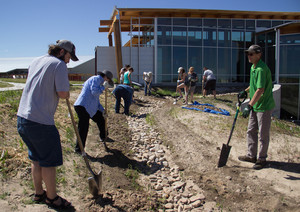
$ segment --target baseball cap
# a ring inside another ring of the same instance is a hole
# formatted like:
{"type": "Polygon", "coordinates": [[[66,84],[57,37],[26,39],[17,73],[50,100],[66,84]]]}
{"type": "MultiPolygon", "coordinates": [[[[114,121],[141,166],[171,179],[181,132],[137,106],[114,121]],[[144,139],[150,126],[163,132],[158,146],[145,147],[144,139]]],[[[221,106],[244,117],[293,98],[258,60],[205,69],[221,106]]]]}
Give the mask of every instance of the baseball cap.
{"type": "Polygon", "coordinates": [[[185,70],[184,69],[183,67],[179,67],[178,69],[178,73],[180,73],[181,70],[185,70]]]}
{"type": "Polygon", "coordinates": [[[244,51],[246,52],[249,53],[247,52],[254,53],[261,53],[262,52],[262,48],[258,45],[252,45],[248,48],[249,49],[244,51]]]}
{"type": "Polygon", "coordinates": [[[58,46],[59,46],[69,52],[71,56],[71,59],[74,61],[78,61],[78,59],[76,55],[75,54],[75,49],[76,49],[74,45],[71,41],[65,40],[57,40],[56,42],[58,46]]]}
{"type": "Polygon", "coordinates": [[[113,86],[114,84],[112,80],[113,76],[113,75],[110,71],[106,70],[105,70],[98,72],[98,74],[102,74],[101,73],[105,75],[108,79],[108,82],[110,86],[113,86]]]}

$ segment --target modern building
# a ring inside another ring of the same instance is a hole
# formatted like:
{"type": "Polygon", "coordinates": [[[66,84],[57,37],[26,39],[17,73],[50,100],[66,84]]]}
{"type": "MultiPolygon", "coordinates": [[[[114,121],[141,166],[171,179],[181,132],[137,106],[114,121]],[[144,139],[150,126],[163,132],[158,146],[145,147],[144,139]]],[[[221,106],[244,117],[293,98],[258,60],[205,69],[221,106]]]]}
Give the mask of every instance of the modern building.
{"type": "Polygon", "coordinates": [[[99,32],[108,34],[109,47],[96,47],[96,63],[97,69],[109,69],[113,71],[115,77],[124,64],[129,64],[134,68],[133,77],[135,81],[142,82],[142,72],[147,71],[153,71],[155,84],[174,85],[178,76],[177,71],[179,67],[184,67],[187,71],[190,66],[195,67],[196,73],[201,75],[203,66],[208,66],[217,76],[218,85],[227,86],[239,85],[246,86],[249,81],[250,66],[244,50],[253,44],[259,44],[264,49],[263,60],[267,63],[271,70],[274,83],[280,84],[282,88],[281,106],[283,118],[300,120],[300,62],[299,58],[300,52],[300,12],[269,12],[247,11],[210,10],[192,9],[158,9],[124,8],[115,8],[109,20],[100,20],[99,32]],[[122,44],[127,36],[129,41],[122,44]]]}

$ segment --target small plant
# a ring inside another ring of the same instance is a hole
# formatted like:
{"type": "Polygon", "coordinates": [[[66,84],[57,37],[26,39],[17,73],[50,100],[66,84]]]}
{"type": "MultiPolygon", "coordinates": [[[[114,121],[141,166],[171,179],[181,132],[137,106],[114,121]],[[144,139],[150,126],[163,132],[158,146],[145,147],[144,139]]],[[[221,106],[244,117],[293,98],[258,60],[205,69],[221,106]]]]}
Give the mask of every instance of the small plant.
{"type": "Polygon", "coordinates": [[[0,199],[5,200],[7,196],[10,196],[10,193],[9,192],[5,192],[1,194],[0,195],[0,199]]]}
{"type": "Polygon", "coordinates": [[[146,117],[146,121],[149,125],[154,126],[155,124],[155,119],[153,115],[149,114],[147,114],[146,117]]]}
{"type": "Polygon", "coordinates": [[[73,164],[75,171],[76,175],[79,175],[80,173],[80,168],[76,161],[74,160],[73,159],[73,164]]]}
{"type": "Polygon", "coordinates": [[[137,190],[140,190],[141,188],[137,182],[135,181],[138,179],[139,175],[139,170],[135,169],[137,170],[132,169],[132,165],[130,163],[128,166],[128,170],[126,171],[125,176],[130,179],[131,182],[133,187],[137,190]]]}
{"type": "Polygon", "coordinates": [[[74,136],[74,132],[72,128],[68,127],[66,129],[66,134],[67,142],[72,143],[74,136]]]}
{"type": "Polygon", "coordinates": [[[19,147],[20,145],[21,150],[24,150],[24,142],[20,139],[18,139],[19,147]]]}
{"type": "Polygon", "coordinates": [[[168,111],[169,115],[175,118],[178,118],[178,110],[180,109],[173,107],[169,110],[169,113],[168,111]]]}

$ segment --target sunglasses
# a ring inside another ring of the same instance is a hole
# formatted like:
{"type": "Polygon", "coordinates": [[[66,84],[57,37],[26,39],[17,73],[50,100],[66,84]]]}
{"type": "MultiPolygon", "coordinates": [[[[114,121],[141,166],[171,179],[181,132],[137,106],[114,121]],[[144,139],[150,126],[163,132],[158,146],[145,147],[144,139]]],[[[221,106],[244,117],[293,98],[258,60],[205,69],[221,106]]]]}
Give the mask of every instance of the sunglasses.
{"type": "Polygon", "coordinates": [[[249,56],[253,56],[255,54],[251,53],[246,54],[249,56]]]}

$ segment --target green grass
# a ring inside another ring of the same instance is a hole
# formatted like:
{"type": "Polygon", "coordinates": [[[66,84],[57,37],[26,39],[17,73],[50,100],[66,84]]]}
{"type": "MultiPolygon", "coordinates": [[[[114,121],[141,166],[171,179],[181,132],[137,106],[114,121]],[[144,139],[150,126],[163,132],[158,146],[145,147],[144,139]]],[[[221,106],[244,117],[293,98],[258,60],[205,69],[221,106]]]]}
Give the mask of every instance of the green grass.
{"type": "Polygon", "coordinates": [[[152,90],[154,94],[161,96],[167,96],[176,97],[180,95],[176,93],[176,92],[166,88],[162,88],[156,87],[158,88],[152,89],[152,90]],[[153,91],[154,90],[156,91],[153,91]]]}
{"type": "Polygon", "coordinates": [[[10,84],[5,82],[0,82],[0,88],[10,87],[14,86],[10,84]]]}
{"type": "Polygon", "coordinates": [[[4,91],[0,92],[0,104],[9,104],[9,108],[8,106],[7,111],[10,117],[14,117],[17,112],[22,92],[21,90],[10,90],[8,91],[4,91]]]}
{"type": "Polygon", "coordinates": [[[26,79],[20,79],[6,78],[0,78],[1,81],[6,82],[22,83],[25,83],[26,81],[26,79]]]}
{"type": "Polygon", "coordinates": [[[153,115],[149,114],[147,114],[146,117],[146,121],[150,126],[154,126],[155,124],[155,119],[153,115]]]}

